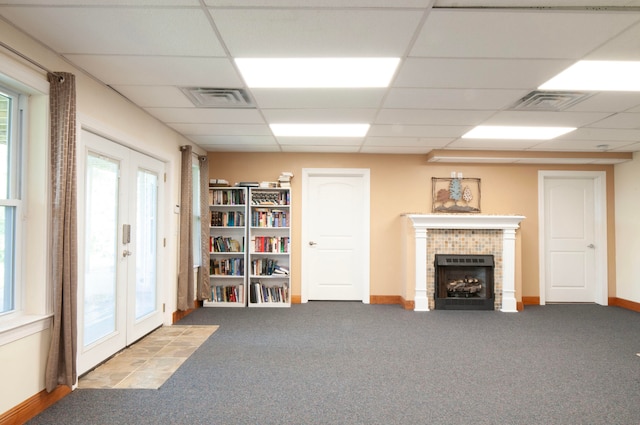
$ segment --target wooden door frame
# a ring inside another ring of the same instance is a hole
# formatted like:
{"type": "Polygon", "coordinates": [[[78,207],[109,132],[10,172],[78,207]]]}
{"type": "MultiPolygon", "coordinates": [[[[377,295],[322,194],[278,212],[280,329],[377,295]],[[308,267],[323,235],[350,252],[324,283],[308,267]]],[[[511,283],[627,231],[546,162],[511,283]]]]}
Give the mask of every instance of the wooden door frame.
{"type": "Polygon", "coordinates": [[[301,262],[301,302],[306,304],[309,300],[308,275],[305,271],[306,246],[304,245],[309,239],[305,223],[305,217],[309,217],[309,204],[308,200],[309,192],[309,178],[314,177],[360,177],[363,181],[363,215],[361,223],[362,227],[363,261],[361,270],[362,282],[363,287],[361,288],[362,302],[366,304],[370,303],[370,169],[342,168],[302,168],[301,237],[301,244],[300,248],[301,262]]]}
{"type": "Polygon", "coordinates": [[[589,179],[593,181],[594,195],[594,242],[596,246],[595,259],[595,297],[594,302],[604,306],[608,305],[608,273],[607,222],[606,171],[575,171],[539,170],[538,175],[538,201],[539,255],[539,283],[540,305],[545,305],[546,301],[546,238],[545,195],[547,179],[565,178],[570,179],[589,179]]]}

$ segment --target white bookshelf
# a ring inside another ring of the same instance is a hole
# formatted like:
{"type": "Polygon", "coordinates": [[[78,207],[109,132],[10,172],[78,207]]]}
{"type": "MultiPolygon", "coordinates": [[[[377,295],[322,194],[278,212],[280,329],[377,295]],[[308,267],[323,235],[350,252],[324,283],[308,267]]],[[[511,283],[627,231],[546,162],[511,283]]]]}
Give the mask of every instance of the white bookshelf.
{"type": "Polygon", "coordinates": [[[203,302],[204,307],[245,307],[247,303],[247,271],[246,267],[247,259],[247,189],[243,187],[211,187],[209,191],[210,231],[209,251],[210,255],[209,274],[211,293],[210,299],[203,302]]]}
{"type": "Polygon", "coordinates": [[[248,223],[248,259],[247,263],[248,281],[248,307],[266,308],[273,307],[291,307],[291,281],[290,277],[291,255],[291,201],[289,188],[249,188],[248,223]]]}

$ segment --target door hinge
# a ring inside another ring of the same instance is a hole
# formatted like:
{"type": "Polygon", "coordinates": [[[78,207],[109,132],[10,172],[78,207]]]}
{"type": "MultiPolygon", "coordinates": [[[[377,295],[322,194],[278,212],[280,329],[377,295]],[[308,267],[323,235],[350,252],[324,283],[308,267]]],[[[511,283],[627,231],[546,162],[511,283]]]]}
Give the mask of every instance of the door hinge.
{"type": "Polygon", "coordinates": [[[164,313],[166,308],[166,304],[164,302],[162,305],[162,312],[164,313]]]}
{"type": "Polygon", "coordinates": [[[167,180],[167,175],[165,172],[163,177],[164,179],[165,184],[167,180]]]}
{"type": "Polygon", "coordinates": [[[163,247],[166,247],[166,238],[163,238],[163,247]]]}

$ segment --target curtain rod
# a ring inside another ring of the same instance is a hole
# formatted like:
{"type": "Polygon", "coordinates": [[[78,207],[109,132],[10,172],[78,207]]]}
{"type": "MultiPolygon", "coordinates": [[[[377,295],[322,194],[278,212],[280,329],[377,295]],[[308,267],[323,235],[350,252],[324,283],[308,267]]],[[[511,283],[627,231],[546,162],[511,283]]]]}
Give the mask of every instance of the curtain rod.
{"type": "Polygon", "coordinates": [[[62,83],[64,80],[64,76],[50,70],[46,67],[25,55],[8,45],[1,41],[0,40],[0,45],[18,56],[34,65],[42,70],[46,72],[55,75],[62,83]]]}

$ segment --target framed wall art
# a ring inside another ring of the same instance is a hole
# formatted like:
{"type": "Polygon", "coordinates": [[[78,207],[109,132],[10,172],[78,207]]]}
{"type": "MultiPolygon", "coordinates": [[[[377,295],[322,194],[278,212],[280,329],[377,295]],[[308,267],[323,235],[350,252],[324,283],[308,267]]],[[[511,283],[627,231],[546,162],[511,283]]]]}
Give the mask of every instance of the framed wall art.
{"type": "Polygon", "coordinates": [[[437,213],[480,213],[480,199],[481,195],[479,178],[440,178],[432,177],[432,212],[437,213]]]}

